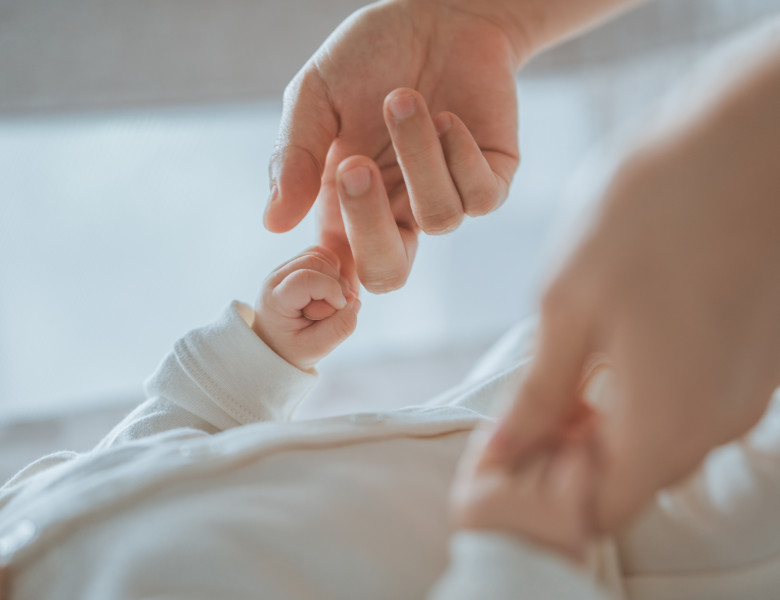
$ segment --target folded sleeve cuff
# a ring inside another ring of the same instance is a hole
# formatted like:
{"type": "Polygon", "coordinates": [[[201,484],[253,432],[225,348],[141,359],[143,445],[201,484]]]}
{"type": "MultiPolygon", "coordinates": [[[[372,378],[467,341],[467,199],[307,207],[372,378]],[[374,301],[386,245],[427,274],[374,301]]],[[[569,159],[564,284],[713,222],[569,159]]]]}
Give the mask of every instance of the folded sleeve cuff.
{"type": "Polygon", "coordinates": [[[456,534],[450,544],[450,563],[449,568],[430,595],[429,600],[460,600],[484,598],[511,599],[521,596],[529,600],[554,598],[558,600],[606,600],[610,598],[595,583],[589,574],[554,554],[530,544],[517,537],[491,532],[464,531],[456,534]]]}
{"type": "Polygon", "coordinates": [[[255,315],[250,306],[234,301],[213,324],[191,331],[178,341],[172,351],[145,385],[148,397],[164,397],[205,420],[221,430],[258,421],[289,420],[316,382],[316,373],[301,371],[278,355],[250,329],[255,315]]]}

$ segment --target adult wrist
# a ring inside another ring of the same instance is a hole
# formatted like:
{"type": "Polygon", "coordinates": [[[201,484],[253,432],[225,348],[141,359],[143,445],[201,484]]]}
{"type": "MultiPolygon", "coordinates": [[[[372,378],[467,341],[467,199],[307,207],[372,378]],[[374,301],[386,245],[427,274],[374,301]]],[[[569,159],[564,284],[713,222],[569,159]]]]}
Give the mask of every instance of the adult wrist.
{"type": "Polygon", "coordinates": [[[544,22],[543,9],[546,3],[535,0],[492,0],[476,2],[469,0],[446,0],[461,10],[473,12],[479,11],[479,16],[489,20],[504,30],[515,51],[518,69],[524,65],[538,50],[537,38],[540,25],[544,22]]]}
{"type": "Polygon", "coordinates": [[[520,69],[537,51],[535,31],[543,20],[544,2],[537,0],[481,0],[476,2],[472,0],[397,0],[398,3],[410,5],[415,9],[425,11],[436,10],[453,11],[483,19],[493,24],[504,33],[513,50],[516,71],[520,69]]]}
{"type": "Polygon", "coordinates": [[[624,10],[629,9],[647,0],[442,0],[407,0],[413,3],[424,5],[436,5],[446,7],[489,20],[502,29],[515,50],[518,60],[517,64],[518,68],[535,55],[554,45],[610,18],[624,10]]]}

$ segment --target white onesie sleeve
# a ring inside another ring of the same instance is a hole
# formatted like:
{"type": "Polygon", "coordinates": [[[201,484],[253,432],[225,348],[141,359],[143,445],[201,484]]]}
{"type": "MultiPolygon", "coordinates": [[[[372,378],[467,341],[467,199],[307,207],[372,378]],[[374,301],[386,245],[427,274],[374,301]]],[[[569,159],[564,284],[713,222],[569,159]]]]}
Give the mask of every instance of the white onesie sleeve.
{"type": "Polygon", "coordinates": [[[317,377],[314,372],[303,372],[276,354],[251,329],[255,311],[242,303],[233,302],[215,323],[191,331],[176,342],[172,350],[144,385],[148,400],[131,413],[102,440],[97,448],[104,448],[171,429],[188,428],[213,433],[241,425],[262,421],[289,420],[298,406],[315,384],[317,377]]]}
{"type": "MultiPolygon", "coordinates": [[[[288,420],[316,382],[316,373],[302,371],[286,361],[269,348],[251,329],[255,311],[242,303],[232,302],[215,323],[191,331],[179,340],[145,384],[147,399],[112,429],[93,451],[97,451],[170,430],[181,430],[181,436],[193,437],[211,434],[237,426],[259,421],[288,420]]],[[[40,472],[76,458],[79,454],[72,452],[58,452],[35,461],[14,476],[4,487],[9,487],[40,472]]]]}
{"type": "Polygon", "coordinates": [[[495,600],[608,600],[609,596],[594,583],[591,576],[553,554],[525,542],[518,537],[491,532],[466,531],[457,533],[450,542],[450,566],[430,594],[429,600],[481,600],[487,598],[495,600]]]}

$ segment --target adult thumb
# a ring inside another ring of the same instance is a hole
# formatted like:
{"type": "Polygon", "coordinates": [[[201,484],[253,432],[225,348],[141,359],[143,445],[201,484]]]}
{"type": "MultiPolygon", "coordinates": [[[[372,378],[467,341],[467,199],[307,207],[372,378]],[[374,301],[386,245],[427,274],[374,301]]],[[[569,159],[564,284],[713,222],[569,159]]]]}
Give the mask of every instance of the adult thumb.
{"type": "Polygon", "coordinates": [[[329,97],[325,83],[316,69],[307,65],[296,76],[287,87],[284,94],[283,110],[279,131],[269,167],[271,192],[264,218],[266,228],[275,232],[283,232],[293,228],[308,212],[317,197],[329,147],[338,133],[338,119],[329,97]]]}
{"type": "Polygon", "coordinates": [[[483,460],[495,464],[515,461],[532,447],[541,442],[560,429],[563,424],[576,413],[581,402],[580,393],[581,380],[585,364],[590,351],[590,322],[587,314],[575,309],[545,308],[542,312],[535,354],[514,398],[498,423],[486,447],[483,460]]]}

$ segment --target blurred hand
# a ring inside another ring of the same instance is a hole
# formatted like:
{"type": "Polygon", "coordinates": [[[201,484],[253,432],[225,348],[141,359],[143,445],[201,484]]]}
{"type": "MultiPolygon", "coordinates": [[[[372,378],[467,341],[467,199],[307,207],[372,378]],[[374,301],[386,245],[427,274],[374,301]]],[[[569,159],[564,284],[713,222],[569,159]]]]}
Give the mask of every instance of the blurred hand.
{"type": "Polygon", "coordinates": [[[479,428],[473,433],[459,465],[452,491],[451,505],[457,529],[491,530],[518,536],[558,552],[575,561],[582,561],[594,534],[592,511],[599,482],[599,465],[593,414],[585,403],[576,403],[567,420],[555,431],[522,454],[500,462],[485,460],[484,446],[490,435],[489,429],[479,428]]]}
{"type": "Polygon", "coordinates": [[[557,428],[571,409],[586,360],[595,351],[606,351],[614,369],[618,400],[603,415],[599,446],[603,449],[604,471],[594,507],[599,528],[607,532],[626,522],[655,492],[689,474],[712,448],[743,435],[761,418],[780,376],[780,88],[780,44],[736,78],[687,114],[676,114],[673,122],[650,139],[619,169],[590,224],[557,271],[543,298],[537,353],[517,397],[487,449],[485,456],[496,464],[510,463],[557,428]]]}
{"type": "Polygon", "coordinates": [[[324,248],[314,247],[285,263],[272,272],[266,280],[256,304],[253,329],[262,340],[280,356],[301,370],[308,370],[347,338],[355,329],[360,302],[348,283],[340,274],[338,256],[324,248]]]}
{"type": "Polygon", "coordinates": [[[271,231],[282,232],[292,228],[306,215],[316,198],[321,209],[321,244],[336,252],[354,285],[356,275],[370,291],[384,292],[403,286],[413,262],[420,228],[427,233],[444,233],[457,227],[464,215],[483,215],[503,203],[518,163],[515,73],[528,53],[515,17],[505,13],[513,3],[491,2],[391,0],[364,8],[347,19],[328,39],[287,87],[278,142],[270,166],[272,192],[264,223],[271,231]]]}

